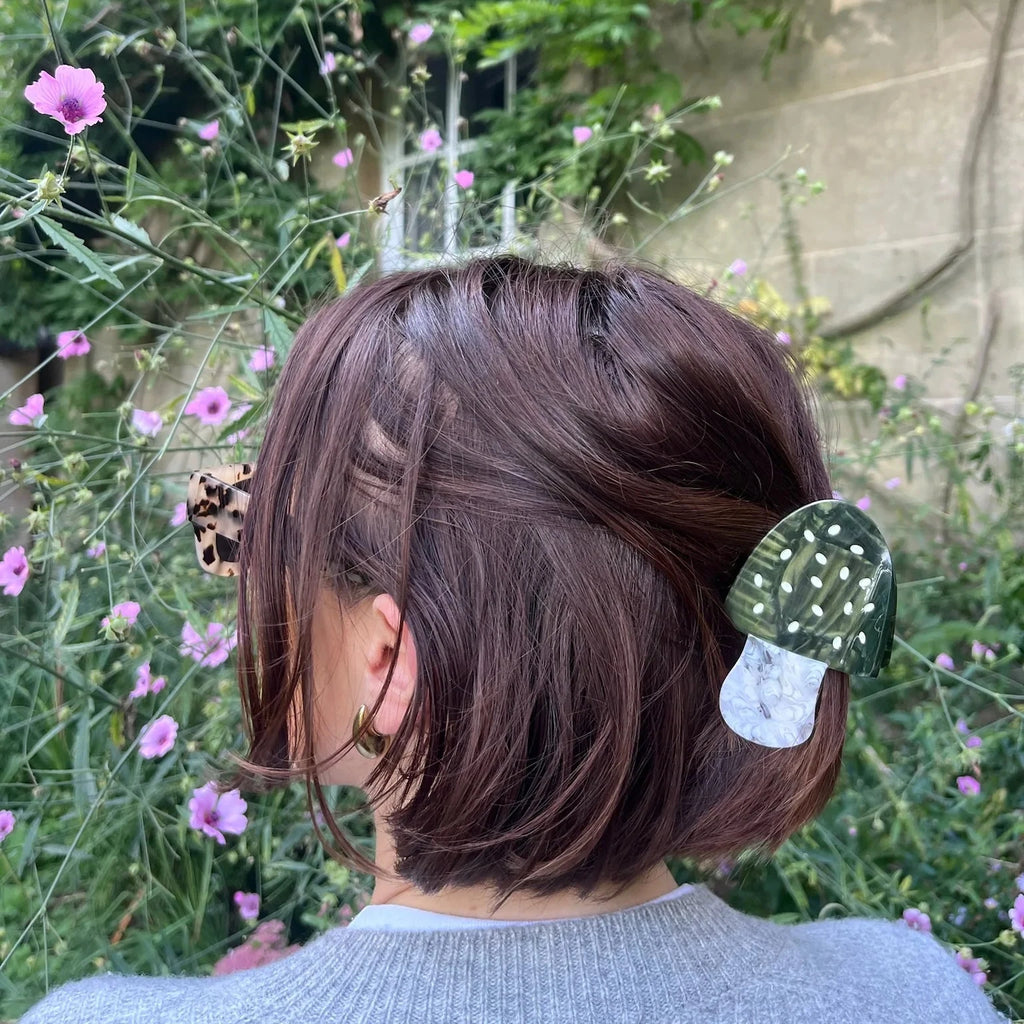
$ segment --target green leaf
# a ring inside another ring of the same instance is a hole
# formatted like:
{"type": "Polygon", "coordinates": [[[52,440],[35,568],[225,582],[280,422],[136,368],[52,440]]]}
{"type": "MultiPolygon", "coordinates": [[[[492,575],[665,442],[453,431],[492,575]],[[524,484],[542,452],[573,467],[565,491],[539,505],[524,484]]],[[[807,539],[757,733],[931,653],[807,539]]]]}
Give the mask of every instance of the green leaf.
{"type": "Polygon", "coordinates": [[[62,645],[77,612],[79,597],[79,587],[77,579],[73,578],[66,582],[62,588],[61,597],[62,601],[60,613],[53,627],[52,639],[55,649],[62,645]]]}
{"type": "Polygon", "coordinates": [[[329,249],[329,263],[331,272],[334,279],[338,294],[343,294],[347,286],[347,280],[340,251],[336,246],[332,245],[329,249]]]}
{"type": "Polygon", "coordinates": [[[133,149],[130,154],[128,164],[125,180],[125,203],[130,202],[133,197],[135,182],[137,171],[137,151],[133,149]]]}
{"type": "Polygon", "coordinates": [[[283,360],[287,355],[293,341],[293,332],[282,318],[270,310],[264,310],[263,318],[266,341],[269,342],[279,360],[283,360]]]}
{"type": "Polygon", "coordinates": [[[125,234],[147,245],[152,245],[152,242],[146,230],[140,225],[117,214],[112,214],[110,218],[112,225],[125,234]]]}
{"type": "Polygon", "coordinates": [[[241,398],[251,402],[256,401],[262,401],[265,397],[265,391],[256,387],[249,381],[244,378],[237,375],[231,375],[228,382],[231,386],[231,393],[236,394],[241,398]]]}
{"type": "Polygon", "coordinates": [[[36,221],[48,237],[56,244],[65,250],[70,256],[83,265],[92,273],[120,290],[124,290],[123,284],[97,257],[79,238],[52,220],[44,216],[37,216],[36,221]]]}
{"type": "Polygon", "coordinates": [[[76,718],[72,752],[72,779],[75,802],[79,812],[83,816],[88,813],[90,807],[98,795],[98,788],[95,776],[90,764],[90,750],[91,724],[88,710],[83,710],[76,718]]]}
{"type": "Polygon", "coordinates": [[[230,435],[246,429],[253,423],[265,417],[269,409],[269,398],[265,397],[256,403],[241,416],[223,428],[219,436],[218,440],[222,442],[230,435]]]}

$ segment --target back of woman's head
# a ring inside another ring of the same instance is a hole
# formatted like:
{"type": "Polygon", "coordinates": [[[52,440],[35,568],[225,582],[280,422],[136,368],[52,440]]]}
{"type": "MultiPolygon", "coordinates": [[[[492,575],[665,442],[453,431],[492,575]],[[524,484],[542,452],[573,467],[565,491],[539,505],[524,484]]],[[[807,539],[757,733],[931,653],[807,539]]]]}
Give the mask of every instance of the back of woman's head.
{"type": "Polygon", "coordinates": [[[826,676],[813,736],[798,748],[769,750],[733,735],[718,712],[718,692],[744,641],[724,611],[724,597],[744,560],[767,531],[790,511],[831,494],[816,431],[787,359],[771,335],[657,273],[626,266],[584,271],[505,258],[390,276],[321,308],[300,330],[283,371],[255,478],[243,545],[239,649],[253,763],[274,770],[287,766],[287,720],[298,691],[310,707],[310,611],[325,580],[347,603],[383,591],[395,596],[418,651],[416,687],[409,713],[370,780],[370,794],[392,791],[392,827],[400,872],[428,892],[448,884],[543,892],[627,881],[671,853],[704,856],[778,844],[822,808],[835,783],[845,727],[848,681],[835,671],[826,676]]]}

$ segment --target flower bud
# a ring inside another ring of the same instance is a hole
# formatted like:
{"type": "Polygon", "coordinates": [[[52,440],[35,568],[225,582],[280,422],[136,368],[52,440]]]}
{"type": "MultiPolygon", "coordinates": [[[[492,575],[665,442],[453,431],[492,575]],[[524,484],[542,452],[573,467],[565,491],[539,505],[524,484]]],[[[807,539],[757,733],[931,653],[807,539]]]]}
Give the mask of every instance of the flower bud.
{"type": "Polygon", "coordinates": [[[29,179],[37,185],[33,198],[37,201],[41,201],[47,204],[52,203],[58,203],[65,190],[64,178],[47,170],[37,179],[29,179]]]}

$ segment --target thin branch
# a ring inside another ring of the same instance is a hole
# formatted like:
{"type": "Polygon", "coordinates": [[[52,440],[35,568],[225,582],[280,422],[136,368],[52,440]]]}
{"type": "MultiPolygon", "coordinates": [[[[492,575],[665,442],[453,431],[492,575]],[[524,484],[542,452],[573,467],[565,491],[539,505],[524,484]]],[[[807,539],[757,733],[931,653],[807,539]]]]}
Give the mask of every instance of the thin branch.
{"type": "Polygon", "coordinates": [[[992,30],[987,62],[967,136],[959,179],[958,237],[948,250],[927,270],[914,281],[885,298],[870,309],[824,328],[820,333],[825,338],[837,338],[859,333],[907,308],[930,291],[936,283],[958,270],[974,246],[976,231],[975,204],[977,173],[982,139],[995,105],[1004,57],[1010,36],[1010,29],[1021,0],[1006,0],[992,30]]]}

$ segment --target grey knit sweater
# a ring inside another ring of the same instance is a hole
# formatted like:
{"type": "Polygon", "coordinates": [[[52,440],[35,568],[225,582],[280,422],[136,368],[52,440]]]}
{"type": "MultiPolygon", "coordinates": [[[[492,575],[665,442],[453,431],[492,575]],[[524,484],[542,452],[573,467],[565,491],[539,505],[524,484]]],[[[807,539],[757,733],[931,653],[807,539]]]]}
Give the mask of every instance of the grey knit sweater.
{"type": "Polygon", "coordinates": [[[494,929],[418,932],[334,929],[284,960],[260,968],[216,978],[100,976],[61,987],[28,1012],[21,1024],[419,1024],[571,1024],[669,1024],[999,1024],[1003,1021],[971,979],[936,941],[899,923],[853,919],[784,926],[739,914],[701,887],[670,901],[587,918],[494,929]]]}

